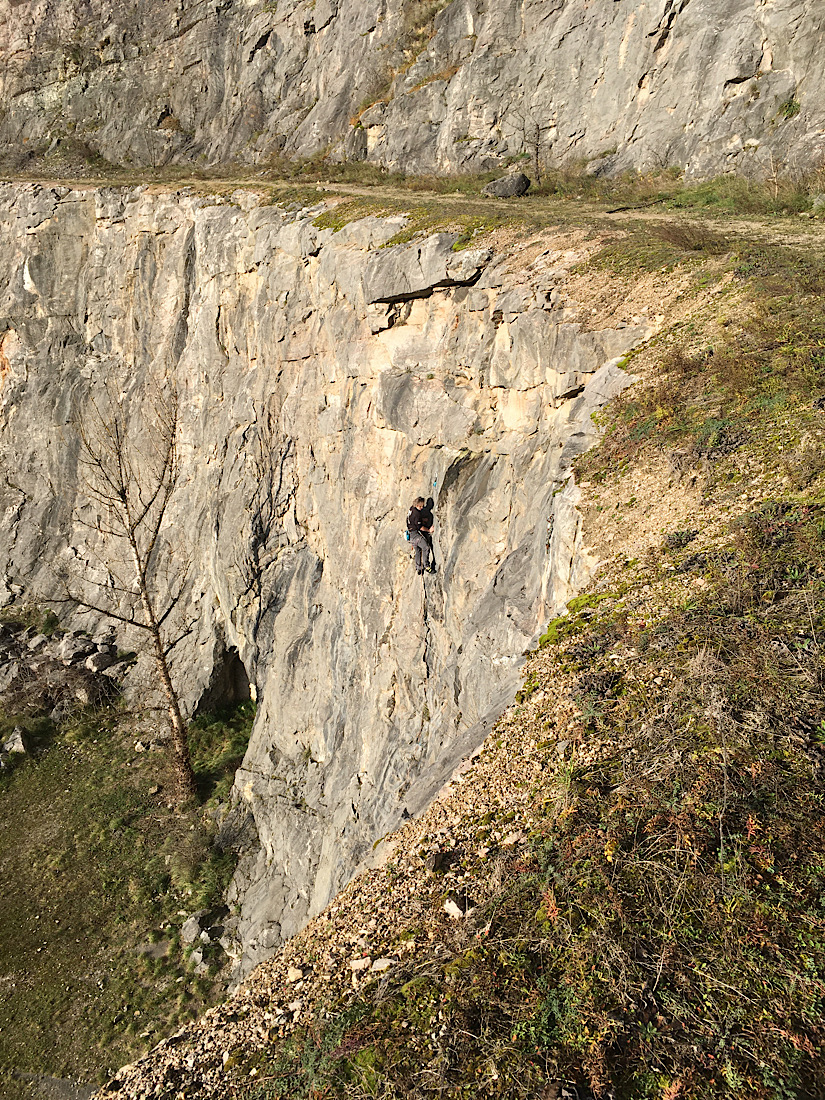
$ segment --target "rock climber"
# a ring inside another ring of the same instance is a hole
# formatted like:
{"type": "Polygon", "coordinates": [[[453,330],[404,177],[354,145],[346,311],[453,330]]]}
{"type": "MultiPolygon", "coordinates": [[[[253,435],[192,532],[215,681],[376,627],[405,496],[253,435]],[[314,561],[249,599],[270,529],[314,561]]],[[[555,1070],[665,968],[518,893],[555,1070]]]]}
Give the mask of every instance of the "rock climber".
{"type": "Polygon", "coordinates": [[[415,564],[417,573],[421,576],[425,571],[435,573],[435,568],[431,561],[431,540],[434,520],[431,510],[427,513],[424,497],[417,497],[412,505],[407,518],[407,529],[409,533],[411,543],[415,549],[415,564]]]}

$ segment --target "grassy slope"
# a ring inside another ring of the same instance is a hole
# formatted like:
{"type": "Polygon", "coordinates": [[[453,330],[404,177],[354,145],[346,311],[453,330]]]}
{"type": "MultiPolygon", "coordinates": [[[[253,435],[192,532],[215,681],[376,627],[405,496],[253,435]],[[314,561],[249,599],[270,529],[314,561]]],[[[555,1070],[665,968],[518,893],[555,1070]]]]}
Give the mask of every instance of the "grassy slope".
{"type": "MultiPolygon", "coordinates": [[[[182,915],[218,901],[232,866],[232,856],[211,849],[212,826],[198,809],[179,811],[166,806],[164,791],[173,787],[162,752],[135,753],[128,715],[115,708],[81,714],[55,727],[45,716],[4,713],[0,719],[4,731],[20,724],[30,732],[35,752],[0,774],[0,872],[4,901],[0,909],[0,1095],[6,1100],[20,1100],[28,1088],[13,1072],[42,1073],[84,1081],[100,1079],[212,1002],[222,987],[214,972],[198,977],[187,963],[178,938],[182,915]],[[162,958],[144,952],[159,941],[162,958]]],[[[199,721],[193,733],[193,755],[205,798],[224,792],[248,739],[251,711],[199,721]]]]}
{"type": "MultiPolygon", "coordinates": [[[[377,875],[378,892],[399,893],[416,912],[370,950],[395,956],[396,966],[348,993],[331,989],[296,1029],[277,1014],[269,1043],[234,1054],[226,1086],[204,1086],[203,1096],[296,1097],[555,1096],[563,1081],[619,1098],[813,1098],[825,1095],[822,1014],[825,991],[825,871],[823,821],[825,558],[825,380],[825,269],[817,250],[748,239],[727,240],[718,224],[704,230],[643,227],[610,241],[591,264],[630,281],[660,266],[688,270],[695,295],[714,281],[720,293],[656,342],[633,364],[644,380],[608,412],[602,446],[582,461],[591,538],[609,558],[595,583],[548,632],[528,664],[520,703],[499,726],[496,750],[535,767],[480,819],[469,817],[435,844],[460,862],[460,875],[426,876],[413,839],[402,838],[405,854],[377,875]],[[440,904],[456,887],[476,904],[460,936],[440,904]],[[501,837],[514,822],[528,835],[507,846],[501,837]],[[665,518],[641,552],[638,533],[665,518]],[[512,794],[528,785],[524,807],[512,794]]],[[[275,976],[249,997],[273,1005],[288,995],[275,976]]],[[[324,932],[299,949],[322,968],[324,932]]]]}

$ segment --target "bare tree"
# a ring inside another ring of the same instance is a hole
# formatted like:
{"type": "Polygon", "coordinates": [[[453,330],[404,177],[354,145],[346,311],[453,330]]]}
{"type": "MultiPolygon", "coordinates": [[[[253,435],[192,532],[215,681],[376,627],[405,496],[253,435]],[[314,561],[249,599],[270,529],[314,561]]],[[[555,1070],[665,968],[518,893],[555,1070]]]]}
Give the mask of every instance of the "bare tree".
{"type": "Polygon", "coordinates": [[[541,183],[542,164],[545,158],[548,146],[548,140],[547,136],[554,127],[554,123],[544,123],[540,122],[533,111],[521,106],[510,108],[521,136],[522,150],[530,154],[535,181],[538,187],[541,183]]]}
{"type": "Polygon", "coordinates": [[[179,480],[179,402],[175,387],[167,380],[150,386],[142,417],[137,417],[133,408],[126,409],[112,386],[104,386],[101,396],[91,396],[77,424],[80,447],[80,485],[88,501],[97,509],[93,520],[80,520],[99,534],[102,549],[97,554],[108,575],[104,583],[86,575],[82,579],[98,591],[92,600],[77,588],[80,577],[63,578],[67,601],[138,629],[145,634],[166,703],[171,730],[172,759],[180,802],[196,797],[196,785],[190,757],[187,728],[168,662],[171,651],[190,628],[174,630],[174,613],[185,591],[187,563],[170,556],[163,537],[169,522],[168,507],[179,480]]]}

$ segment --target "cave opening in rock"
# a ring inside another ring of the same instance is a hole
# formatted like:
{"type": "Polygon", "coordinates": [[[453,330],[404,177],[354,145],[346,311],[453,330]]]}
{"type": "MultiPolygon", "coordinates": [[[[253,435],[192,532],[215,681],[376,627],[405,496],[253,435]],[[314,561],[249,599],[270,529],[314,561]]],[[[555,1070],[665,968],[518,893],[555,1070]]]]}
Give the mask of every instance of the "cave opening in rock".
{"type": "Polygon", "coordinates": [[[225,650],[222,656],[215,661],[209,685],[203,694],[197,707],[196,715],[212,712],[220,708],[234,706],[251,699],[252,695],[249,678],[236,648],[232,647],[225,650]]]}

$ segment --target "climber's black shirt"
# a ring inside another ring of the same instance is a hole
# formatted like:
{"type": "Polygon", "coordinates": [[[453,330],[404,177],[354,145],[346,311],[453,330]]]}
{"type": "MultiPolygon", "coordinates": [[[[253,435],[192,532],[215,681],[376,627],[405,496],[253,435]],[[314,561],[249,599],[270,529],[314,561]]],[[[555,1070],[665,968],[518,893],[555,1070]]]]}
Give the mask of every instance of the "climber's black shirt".
{"type": "Polygon", "coordinates": [[[422,510],[417,509],[413,506],[410,510],[407,519],[407,527],[410,532],[420,532],[423,527],[429,527],[430,523],[425,519],[426,513],[422,510]]]}

